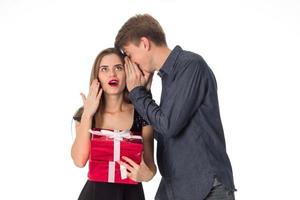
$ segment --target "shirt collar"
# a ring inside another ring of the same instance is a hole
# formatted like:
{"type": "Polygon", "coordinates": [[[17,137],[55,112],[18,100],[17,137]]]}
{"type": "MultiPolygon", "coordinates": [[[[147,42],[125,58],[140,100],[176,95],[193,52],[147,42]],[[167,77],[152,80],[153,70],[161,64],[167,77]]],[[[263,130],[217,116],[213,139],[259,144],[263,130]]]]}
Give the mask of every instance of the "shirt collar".
{"type": "Polygon", "coordinates": [[[181,47],[177,45],[171,52],[169,56],[167,58],[160,70],[159,69],[158,74],[161,78],[162,77],[166,74],[170,74],[174,66],[178,56],[182,51],[182,48],[181,47]]]}

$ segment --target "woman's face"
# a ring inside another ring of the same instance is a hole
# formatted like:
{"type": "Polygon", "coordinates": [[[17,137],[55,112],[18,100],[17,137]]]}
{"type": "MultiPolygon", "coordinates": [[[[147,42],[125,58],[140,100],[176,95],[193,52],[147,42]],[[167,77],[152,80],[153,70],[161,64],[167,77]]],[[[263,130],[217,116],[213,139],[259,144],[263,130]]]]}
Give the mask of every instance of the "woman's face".
{"type": "Polygon", "coordinates": [[[98,77],[99,79],[104,92],[108,94],[122,94],[125,88],[126,84],[126,76],[124,66],[122,61],[118,55],[114,54],[110,54],[105,56],[104,56],[101,61],[99,66],[99,70],[98,77]]]}

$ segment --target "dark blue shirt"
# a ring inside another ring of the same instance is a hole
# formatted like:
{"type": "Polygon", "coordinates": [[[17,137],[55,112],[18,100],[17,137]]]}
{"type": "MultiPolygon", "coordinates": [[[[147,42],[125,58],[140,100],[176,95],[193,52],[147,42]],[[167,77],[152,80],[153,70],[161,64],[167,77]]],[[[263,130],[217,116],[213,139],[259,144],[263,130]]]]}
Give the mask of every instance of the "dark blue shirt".
{"type": "Polygon", "coordinates": [[[234,190],[233,178],[231,164],[226,152],[225,140],[219,110],[217,91],[217,84],[213,73],[201,56],[197,54],[182,50],[180,46],[176,46],[166,60],[159,72],[162,82],[162,92],[160,105],[157,105],[148,91],[142,86],[134,88],[129,94],[130,99],[139,113],[155,130],[155,138],[157,141],[157,162],[162,178],[156,197],[157,200],[197,200],[204,199],[213,186],[213,182],[215,178],[225,185],[228,190],[234,190]]]}

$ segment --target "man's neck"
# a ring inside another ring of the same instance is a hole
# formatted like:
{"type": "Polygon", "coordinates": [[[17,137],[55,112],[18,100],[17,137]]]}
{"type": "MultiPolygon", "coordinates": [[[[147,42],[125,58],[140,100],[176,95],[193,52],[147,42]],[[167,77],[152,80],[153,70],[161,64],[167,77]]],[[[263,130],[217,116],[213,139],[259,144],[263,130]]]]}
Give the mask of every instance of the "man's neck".
{"type": "Polygon", "coordinates": [[[153,53],[154,57],[153,59],[153,63],[155,70],[155,71],[159,71],[167,59],[171,52],[171,50],[166,46],[162,47],[155,47],[155,49],[153,49],[153,53]]]}

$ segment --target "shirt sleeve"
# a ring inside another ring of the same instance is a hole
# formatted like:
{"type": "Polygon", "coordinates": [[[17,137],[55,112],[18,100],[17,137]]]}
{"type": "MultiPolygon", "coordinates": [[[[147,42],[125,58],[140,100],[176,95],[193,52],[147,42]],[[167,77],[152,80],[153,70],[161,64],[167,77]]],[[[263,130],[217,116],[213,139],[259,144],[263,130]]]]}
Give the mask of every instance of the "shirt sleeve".
{"type": "Polygon", "coordinates": [[[204,99],[210,92],[211,89],[214,94],[216,91],[216,84],[212,72],[203,59],[203,62],[198,61],[191,62],[186,66],[184,70],[180,72],[172,83],[177,85],[171,92],[169,89],[167,96],[163,97],[170,100],[168,100],[169,107],[168,112],[164,112],[155,102],[145,88],[141,86],[135,88],[129,93],[129,97],[137,110],[140,114],[149,124],[153,126],[156,131],[162,134],[166,137],[176,136],[187,124],[192,118],[195,113],[199,108],[204,99]],[[174,94],[171,97],[170,94],[174,94]]]}

